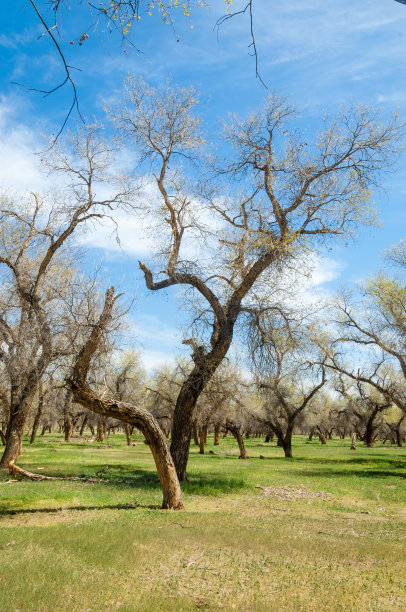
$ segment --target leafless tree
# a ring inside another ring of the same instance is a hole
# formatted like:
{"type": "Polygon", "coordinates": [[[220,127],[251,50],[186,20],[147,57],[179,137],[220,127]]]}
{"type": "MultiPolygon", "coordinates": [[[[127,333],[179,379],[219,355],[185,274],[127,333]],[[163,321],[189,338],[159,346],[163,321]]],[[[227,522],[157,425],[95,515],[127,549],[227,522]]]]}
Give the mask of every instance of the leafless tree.
{"type": "Polygon", "coordinates": [[[292,437],[295,423],[304,410],[310,406],[316,395],[326,383],[326,377],[323,365],[314,368],[308,365],[314,354],[319,352],[311,337],[317,332],[303,313],[296,315],[278,308],[257,313],[253,313],[249,328],[250,351],[257,384],[263,399],[264,416],[257,416],[277,437],[279,445],[284,449],[285,457],[292,458],[292,437]]]}
{"type": "Polygon", "coordinates": [[[114,288],[110,288],[106,294],[104,307],[99,319],[95,324],[87,341],[83,346],[78,356],[72,372],[72,377],[67,382],[72,391],[74,400],[90,410],[102,416],[118,419],[136,427],[141,430],[150,446],[155,461],[163,492],[163,508],[172,509],[183,509],[183,504],[181,491],[175,468],[166,439],[156,419],[145,408],[136,406],[113,398],[103,397],[89,386],[87,377],[91,359],[99,347],[103,335],[107,330],[112,319],[112,312],[114,304],[117,298],[114,294],[114,288]]]}
{"type": "Polygon", "coordinates": [[[232,341],[236,322],[249,303],[260,280],[266,280],[268,293],[273,291],[275,276],[295,255],[333,238],[352,234],[360,223],[370,223],[369,188],[389,166],[400,146],[403,130],[396,119],[383,123],[372,109],[358,107],[339,111],[335,117],[326,120],[313,145],[295,129],[288,130],[288,123],[294,119],[295,111],[291,105],[274,94],[269,96],[263,108],[246,120],[229,120],[225,127],[225,140],[231,147],[230,159],[222,165],[220,185],[212,187],[208,176],[198,158],[200,150],[207,147],[199,133],[199,121],[192,111],[198,99],[194,90],[157,90],[130,77],[118,106],[109,111],[124,141],[135,146],[141,158],[148,163],[156,189],[148,208],[154,212],[161,243],[159,271],[153,272],[150,265],[140,262],[147,288],[157,292],[180,284],[202,300],[197,319],[211,329],[210,336],[200,343],[194,338],[184,340],[192,347],[193,366],[180,391],[174,413],[171,450],[180,479],[185,480],[194,411],[199,396],[227,353],[232,341]],[[200,239],[207,245],[203,256],[185,257],[185,242],[200,239]],[[209,220],[209,227],[204,226],[204,217],[209,220]],[[201,182],[195,185],[198,174],[201,182]]]}
{"type": "Polygon", "coordinates": [[[34,396],[43,375],[49,365],[58,355],[58,340],[61,336],[60,313],[60,296],[69,285],[73,278],[69,249],[74,234],[87,223],[99,220],[125,201],[130,202],[132,192],[125,180],[113,174],[113,150],[101,139],[98,126],[92,126],[73,138],[69,147],[54,148],[47,162],[54,175],[63,174],[66,186],[61,192],[42,196],[34,193],[28,198],[12,197],[5,193],[1,195],[0,210],[1,221],[0,242],[1,247],[0,266],[4,291],[0,300],[0,355],[10,382],[10,416],[6,434],[7,442],[0,466],[7,469],[10,461],[15,461],[21,450],[21,442],[34,396]],[[98,197],[98,192],[103,188],[107,196],[98,197]]]}

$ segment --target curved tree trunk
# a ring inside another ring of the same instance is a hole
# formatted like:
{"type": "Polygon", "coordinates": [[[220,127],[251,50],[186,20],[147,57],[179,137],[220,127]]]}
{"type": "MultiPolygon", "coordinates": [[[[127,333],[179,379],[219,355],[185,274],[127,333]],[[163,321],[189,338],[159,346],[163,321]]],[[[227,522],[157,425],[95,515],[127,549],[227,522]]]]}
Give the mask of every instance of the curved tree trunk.
{"type": "Polygon", "coordinates": [[[83,419],[82,424],[80,430],[80,436],[84,436],[83,435],[88,419],[88,414],[86,414],[83,419]]]}
{"type": "Polygon", "coordinates": [[[326,442],[325,436],[319,427],[317,427],[317,432],[319,439],[320,443],[325,446],[326,442]]]}
{"type": "Polygon", "coordinates": [[[351,436],[351,445],[350,450],[356,450],[356,447],[357,435],[354,431],[351,436]]]}
{"type": "Polygon", "coordinates": [[[374,432],[375,430],[374,421],[379,411],[378,406],[372,410],[370,417],[367,420],[365,433],[364,438],[364,444],[369,448],[374,447],[374,432]]]}
{"type": "Polygon", "coordinates": [[[227,422],[226,425],[227,428],[235,438],[237,441],[239,448],[240,454],[239,459],[249,459],[244,443],[244,440],[241,432],[238,426],[230,422],[227,422]]]}
{"type": "Polygon", "coordinates": [[[173,419],[172,436],[170,449],[180,482],[187,481],[187,466],[192,430],[192,420],[197,401],[207,384],[227,353],[232,341],[234,324],[238,313],[236,311],[233,316],[227,319],[222,330],[218,332],[218,337],[212,350],[207,354],[201,354],[200,347],[194,347],[193,355],[194,361],[194,367],[182,386],[176,402],[173,419]]]}
{"type": "Polygon", "coordinates": [[[111,315],[114,302],[114,288],[107,290],[103,311],[97,324],[95,324],[88,340],[82,348],[74,366],[71,380],[67,381],[72,391],[74,400],[86,408],[104,417],[109,416],[118,419],[138,428],[144,435],[153,455],[163,492],[163,499],[162,508],[169,509],[183,509],[183,503],[182,494],[174,463],[168,447],[167,441],[157,420],[145,409],[123,402],[99,397],[89,386],[87,382],[87,375],[90,362],[100,343],[101,337],[111,319],[111,315]]]}

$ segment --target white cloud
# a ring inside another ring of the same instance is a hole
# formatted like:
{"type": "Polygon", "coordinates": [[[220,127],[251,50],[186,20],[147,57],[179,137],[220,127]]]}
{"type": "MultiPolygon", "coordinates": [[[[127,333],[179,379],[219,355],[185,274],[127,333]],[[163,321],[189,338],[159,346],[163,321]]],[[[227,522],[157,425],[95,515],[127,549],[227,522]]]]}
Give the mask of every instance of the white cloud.
{"type": "Polygon", "coordinates": [[[42,191],[47,187],[46,176],[41,172],[38,156],[33,152],[40,150],[44,143],[40,136],[29,127],[18,121],[20,111],[18,99],[13,98],[0,97],[0,156],[1,160],[0,169],[0,183],[4,186],[17,190],[42,191]]]}
{"type": "Polygon", "coordinates": [[[327,257],[316,257],[310,280],[311,285],[315,287],[320,287],[320,286],[338,279],[346,266],[344,262],[335,260],[327,257]]]}
{"type": "Polygon", "coordinates": [[[175,361],[177,356],[179,356],[174,353],[168,353],[161,351],[147,350],[141,353],[141,357],[143,365],[147,372],[151,372],[155,369],[167,364],[171,365],[175,365],[175,361]]]}

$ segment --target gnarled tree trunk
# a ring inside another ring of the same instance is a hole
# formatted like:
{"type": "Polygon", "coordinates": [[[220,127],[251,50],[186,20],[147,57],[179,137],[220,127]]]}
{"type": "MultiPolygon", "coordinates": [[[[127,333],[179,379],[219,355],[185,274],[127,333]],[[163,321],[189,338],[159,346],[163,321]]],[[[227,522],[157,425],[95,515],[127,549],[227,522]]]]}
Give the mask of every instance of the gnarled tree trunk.
{"type": "Polygon", "coordinates": [[[167,441],[157,420],[146,410],[121,401],[99,397],[90,387],[87,382],[87,375],[91,359],[100,344],[101,337],[111,319],[111,315],[114,302],[114,289],[110,288],[106,294],[104,307],[98,323],[94,325],[91,335],[81,350],[76,361],[71,378],[68,382],[73,394],[74,401],[88,409],[104,417],[111,417],[137,427],[143,434],[151,449],[155,462],[163,493],[163,499],[162,508],[169,509],[179,509],[183,508],[182,494],[174,463],[168,447],[167,441]]]}
{"type": "Polygon", "coordinates": [[[35,393],[35,385],[27,395],[18,402],[11,402],[11,410],[10,419],[6,433],[6,445],[0,464],[0,469],[8,469],[10,461],[16,461],[22,451],[22,441],[27,424],[30,411],[35,393]]]}
{"type": "Polygon", "coordinates": [[[239,448],[240,454],[239,458],[242,459],[249,459],[244,443],[243,437],[241,432],[238,426],[228,421],[226,424],[226,427],[235,438],[237,441],[239,448]]]}

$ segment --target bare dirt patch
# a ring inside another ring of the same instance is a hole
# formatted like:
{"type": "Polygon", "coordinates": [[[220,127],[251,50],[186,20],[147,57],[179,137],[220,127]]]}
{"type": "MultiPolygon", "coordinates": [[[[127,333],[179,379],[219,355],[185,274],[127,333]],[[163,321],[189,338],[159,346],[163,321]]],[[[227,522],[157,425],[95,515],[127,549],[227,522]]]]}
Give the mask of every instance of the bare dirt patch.
{"type": "Polygon", "coordinates": [[[285,499],[293,500],[302,499],[333,499],[332,494],[324,492],[313,491],[305,488],[288,486],[279,487],[275,487],[258,485],[256,488],[260,489],[267,497],[272,495],[273,496],[285,499]]]}

